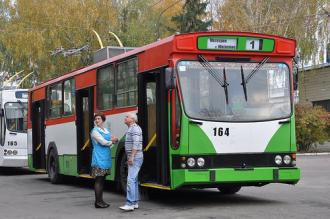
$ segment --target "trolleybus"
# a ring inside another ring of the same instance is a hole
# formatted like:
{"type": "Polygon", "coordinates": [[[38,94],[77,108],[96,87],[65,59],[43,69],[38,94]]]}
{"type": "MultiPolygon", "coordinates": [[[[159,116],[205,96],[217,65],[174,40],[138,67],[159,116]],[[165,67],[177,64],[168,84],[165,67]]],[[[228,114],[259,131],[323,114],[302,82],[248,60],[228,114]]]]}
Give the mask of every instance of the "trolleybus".
{"type": "Polygon", "coordinates": [[[140,175],[140,186],[169,190],[187,187],[192,188],[218,188],[221,192],[229,194],[236,193],[243,186],[261,186],[271,183],[297,184],[300,177],[300,170],[296,165],[295,120],[293,102],[293,65],[292,60],[295,55],[296,45],[295,40],[272,35],[244,32],[202,32],[175,35],[72,72],[39,85],[29,91],[28,154],[30,168],[36,170],[46,170],[52,183],[58,183],[63,175],[87,177],[90,171],[91,154],[90,131],[93,126],[93,113],[102,112],[106,115],[107,123],[113,134],[121,139],[112,149],[112,170],[107,179],[118,183],[121,187],[125,188],[127,169],[124,148],[124,136],[127,128],[123,122],[126,112],[137,112],[139,123],[143,131],[144,162],[140,175]]]}
{"type": "Polygon", "coordinates": [[[0,92],[0,166],[11,167],[22,167],[27,166],[27,109],[28,91],[25,89],[9,89],[1,89],[0,92]]]}

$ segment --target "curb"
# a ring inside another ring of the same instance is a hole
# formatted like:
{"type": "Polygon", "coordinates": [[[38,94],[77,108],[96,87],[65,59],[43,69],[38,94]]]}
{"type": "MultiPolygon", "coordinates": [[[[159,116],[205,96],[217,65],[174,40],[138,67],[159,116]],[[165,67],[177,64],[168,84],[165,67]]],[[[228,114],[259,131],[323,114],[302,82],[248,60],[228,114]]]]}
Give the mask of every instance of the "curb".
{"type": "Polygon", "coordinates": [[[330,155],[330,152],[316,152],[314,153],[297,153],[297,156],[313,156],[326,155],[330,155]]]}

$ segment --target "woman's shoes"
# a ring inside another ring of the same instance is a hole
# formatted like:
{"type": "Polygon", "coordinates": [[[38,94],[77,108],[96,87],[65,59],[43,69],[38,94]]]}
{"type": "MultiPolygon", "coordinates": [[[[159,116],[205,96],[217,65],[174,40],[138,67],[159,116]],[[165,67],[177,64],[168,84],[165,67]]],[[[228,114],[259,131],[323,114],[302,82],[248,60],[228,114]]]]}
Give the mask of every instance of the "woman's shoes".
{"type": "Polygon", "coordinates": [[[106,208],[110,206],[110,205],[106,203],[103,201],[101,202],[95,202],[95,208],[106,208]]]}

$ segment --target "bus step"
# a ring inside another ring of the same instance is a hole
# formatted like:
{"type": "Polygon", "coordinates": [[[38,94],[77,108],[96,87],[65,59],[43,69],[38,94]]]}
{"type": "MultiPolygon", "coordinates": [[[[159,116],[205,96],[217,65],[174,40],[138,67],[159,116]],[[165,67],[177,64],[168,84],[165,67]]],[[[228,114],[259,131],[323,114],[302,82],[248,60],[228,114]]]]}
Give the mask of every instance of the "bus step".
{"type": "Polygon", "coordinates": [[[91,175],[87,174],[81,174],[79,175],[78,176],[78,177],[92,179],[93,177],[91,175]]]}
{"type": "Polygon", "coordinates": [[[141,183],[140,186],[144,187],[148,187],[153,188],[165,190],[171,190],[171,189],[170,187],[155,183],[141,183]]]}
{"type": "Polygon", "coordinates": [[[48,172],[44,169],[35,169],[34,171],[38,173],[46,173],[48,172]]]}

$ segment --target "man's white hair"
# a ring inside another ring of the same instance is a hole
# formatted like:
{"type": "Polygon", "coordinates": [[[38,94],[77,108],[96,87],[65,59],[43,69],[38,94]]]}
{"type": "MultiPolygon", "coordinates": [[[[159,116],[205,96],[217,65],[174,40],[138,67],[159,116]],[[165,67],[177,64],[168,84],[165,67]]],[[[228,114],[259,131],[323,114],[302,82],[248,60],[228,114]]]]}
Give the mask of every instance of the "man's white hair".
{"type": "Polygon", "coordinates": [[[135,121],[133,122],[137,122],[138,121],[137,114],[132,112],[128,112],[130,113],[127,113],[127,116],[132,119],[135,121]]]}

